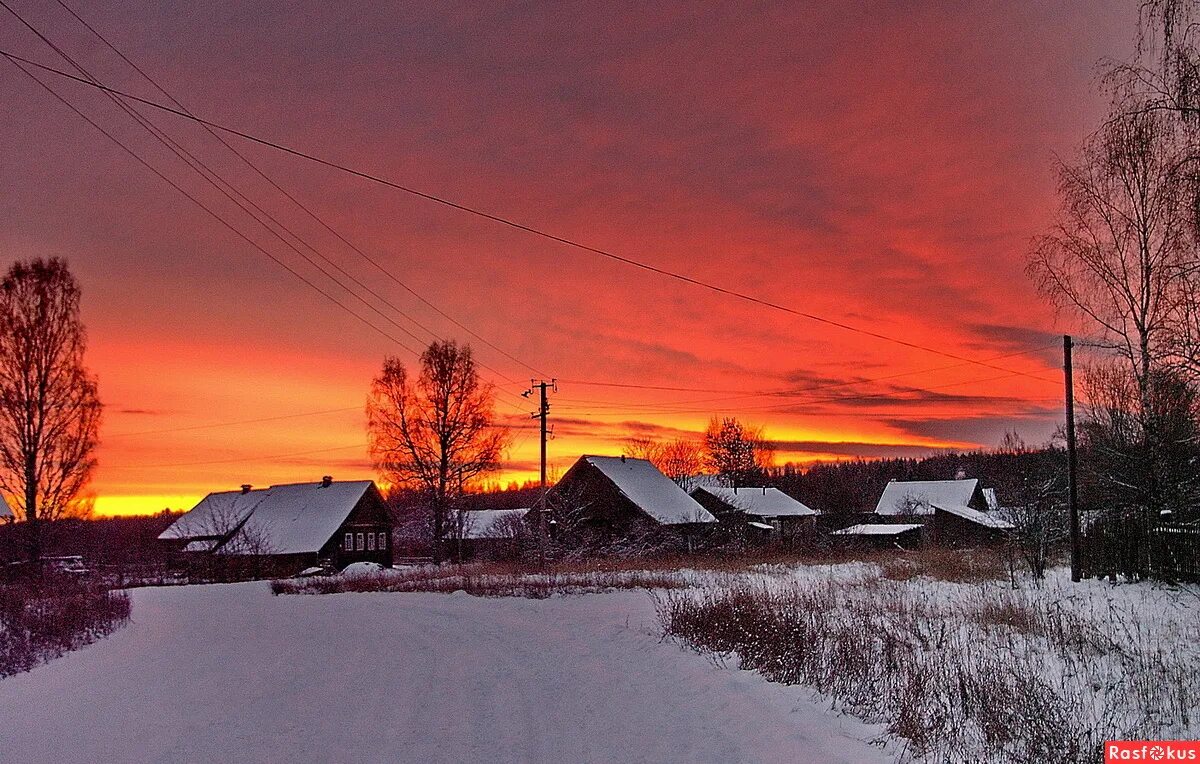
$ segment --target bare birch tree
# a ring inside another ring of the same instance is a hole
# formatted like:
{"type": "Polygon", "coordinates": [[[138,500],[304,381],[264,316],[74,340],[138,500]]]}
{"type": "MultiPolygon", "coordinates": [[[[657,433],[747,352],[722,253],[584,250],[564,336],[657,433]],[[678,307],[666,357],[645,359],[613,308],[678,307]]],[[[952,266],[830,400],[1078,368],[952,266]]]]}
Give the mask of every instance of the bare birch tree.
{"type": "Polygon", "coordinates": [[[507,432],[494,426],[494,386],[480,379],[470,347],[450,341],[435,341],[421,354],[419,375],[414,379],[397,357],[386,357],[381,374],[374,379],[367,405],[369,448],[378,470],[391,485],[423,491],[431,503],[433,552],[436,560],[443,558],[446,535],[454,530],[453,500],[479,478],[498,469],[510,439],[507,432]]]}
{"type": "Polygon", "coordinates": [[[1092,342],[1116,352],[1127,364],[1136,380],[1143,405],[1148,404],[1151,373],[1156,366],[1178,363],[1184,354],[1181,343],[1196,318],[1191,309],[1192,284],[1200,268],[1190,220],[1189,163],[1173,117],[1155,112],[1117,113],[1084,147],[1078,163],[1059,165],[1060,212],[1051,230],[1033,242],[1027,269],[1041,292],[1060,308],[1082,320],[1092,342]]]}
{"type": "Polygon", "coordinates": [[[83,364],[87,338],[79,313],[81,289],[62,259],[38,260],[14,263],[0,283],[0,488],[10,499],[16,514],[26,522],[30,555],[34,559],[41,557],[43,523],[85,511],[87,504],[80,500],[93,472],[102,411],[96,379],[83,364]]]}

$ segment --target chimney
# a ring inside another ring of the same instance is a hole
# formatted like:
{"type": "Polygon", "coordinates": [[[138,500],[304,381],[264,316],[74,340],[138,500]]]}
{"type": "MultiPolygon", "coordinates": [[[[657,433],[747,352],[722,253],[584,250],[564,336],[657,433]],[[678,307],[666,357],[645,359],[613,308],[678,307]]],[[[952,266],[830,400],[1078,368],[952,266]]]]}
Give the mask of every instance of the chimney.
{"type": "Polygon", "coordinates": [[[252,488],[252,484],[243,484],[240,486],[242,494],[248,494],[252,488]]]}
{"type": "Polygon", "coordinates": [[[626,456],[627,455],[623,454],[621,456],[621,461],[622,463],[626,463],[626,456]]]}
{"type": "Polygon", "coordinates": [[[331,484],[333,479],[332,476],[327,475],[322,477],[321,482],[321,487],[329,487],[331,484]]]}

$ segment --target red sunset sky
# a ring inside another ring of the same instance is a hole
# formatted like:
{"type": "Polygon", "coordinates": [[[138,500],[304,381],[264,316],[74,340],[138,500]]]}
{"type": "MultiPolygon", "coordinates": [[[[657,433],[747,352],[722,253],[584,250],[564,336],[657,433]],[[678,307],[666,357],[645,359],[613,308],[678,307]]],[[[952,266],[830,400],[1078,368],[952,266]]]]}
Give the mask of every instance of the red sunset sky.
{"type": "MultiPolygon", "coordinates": [[[[1065,330],[1022,273],[1025,247],[1054,211],[1053,157],[1067,156],[1103,114],[1096,62],[1131,55],[1134,2],[856,3],[808,9],[797,4],[523,3],[518,6],[315,2],[277,4],[112,2],[75,9],[198,115],[620,254],[856,326],[979,360],[1029,351],[994,363],[1043,380],[970,365],[757,307],[568,248],[254,145],[235,144],[332,226],[429,301],[528,366],[562,380],[553,408],[552,468],[563,470],[581,452],[615,453],[628,435],[698,432],[713,413],[741,416],[780,442],[780,461],[919,454],[938,448],[994,446],[1008,428],[1037,443],[1049,437],[1059,417],[1057,332],[1065,330]],[[616,382],[696,391],[603,387],[581,382],[616,382]],[[801,388],[788,398],[754,394],[801,388]]],[[[370,380],[386,353],[413,354],[365,327],[194,207],[5,61],[0,72],[6,105],[0,152],[0,251],[5,259],[66,256],[83,285],[92,365],[107,409],[95,490],[102,514],[188,507],[207,490],[369,473],[362,408],[370,380]]],[[[524,427],[531,409],[516,398],[534,372],[468,336],[379,272],[290,204],[194,124],[147,111],[154,121],[328,256],[436,334],[471,342],[501,389],[499,412],[524,427]]],[[[50,79],[72,102],[291,266],[349,303],[353,300],[235,209],[94,90],[50,79]]],[[[13,8],[107,83],[159,101],[161,97],[55,2],[12,0],[13,8]]],[[[61,68],[62,60],[10,14],[0,12],[0,48],[61,68]]],[[[537,433],[518,429],[505,480],[536,472],[537,433]]],[[[425,343],[431,333],[378,306],[425,343]]],[[[412,348],[421,343],[373,317],[412,348]]]]}

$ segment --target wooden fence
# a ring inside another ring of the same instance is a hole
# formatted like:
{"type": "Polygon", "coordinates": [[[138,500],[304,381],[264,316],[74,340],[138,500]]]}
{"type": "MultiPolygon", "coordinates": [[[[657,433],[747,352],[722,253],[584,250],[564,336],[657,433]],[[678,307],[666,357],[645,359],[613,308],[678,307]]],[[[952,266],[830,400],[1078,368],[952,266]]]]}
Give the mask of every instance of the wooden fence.
{"type": "Polygon", "coordinates": [[[1128,517],[1113,519],[1092,524],[1082,536],[1082,573],[1085,578],[1122,576],[1129,580],[1152,579],[1170,581],[1200,582],[1200,526],[1168,523],[1151,523],[1128,517]]]}

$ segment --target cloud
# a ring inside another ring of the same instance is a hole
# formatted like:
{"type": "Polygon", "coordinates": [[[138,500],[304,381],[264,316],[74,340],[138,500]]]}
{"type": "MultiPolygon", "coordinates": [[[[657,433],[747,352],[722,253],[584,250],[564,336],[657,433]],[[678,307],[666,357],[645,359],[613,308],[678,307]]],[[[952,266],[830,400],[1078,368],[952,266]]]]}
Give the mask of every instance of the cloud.
{"type": "Polygon", "coordinates": [[[888,444],[857,442],[805,440],[772,440],[771,443],[778,451],[790,454],[834,455],[849,458],[915,458],[929,455],[939,449],[927,445],[911,444],[888,444]]]}
{"type": "Polygon", "coordinates": [[[1048,409],[1036,413],[1028,413],[1018,416],[979,416],[938,419],[928,418],[899,418],[882,420],[887,424],[909,436],[975,444],[979,447],[994,447],[998,445],[1006,432],[1016,430],[1028,443],[1037,444],[1048,442],[1053,436],[1059,424],[1059,413],[1048,409]]]}

